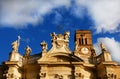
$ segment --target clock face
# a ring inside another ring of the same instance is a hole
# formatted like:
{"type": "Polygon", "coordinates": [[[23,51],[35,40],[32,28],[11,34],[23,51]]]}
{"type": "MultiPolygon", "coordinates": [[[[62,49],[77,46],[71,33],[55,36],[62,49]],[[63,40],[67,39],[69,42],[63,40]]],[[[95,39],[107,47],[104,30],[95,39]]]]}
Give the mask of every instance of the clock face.
{"type": "Polygon", "coordinates": [[[87,54],[89,52],[88,48],[84,47],[82,49],[81,47],[81,51],[83,54],[87,54]]]}

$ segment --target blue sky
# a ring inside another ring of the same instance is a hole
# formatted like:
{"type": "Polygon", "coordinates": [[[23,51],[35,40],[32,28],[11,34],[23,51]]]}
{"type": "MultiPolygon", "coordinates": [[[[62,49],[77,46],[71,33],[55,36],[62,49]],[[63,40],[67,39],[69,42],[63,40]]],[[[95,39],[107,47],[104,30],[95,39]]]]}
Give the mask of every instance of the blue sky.
{"type": "Polygon", "coordinates": [[[20,45],[19,50],[20,54],[24,54],[24,49],[28,44],[32,49],[32,54],[40,53],[41,51],[40,43],[44,40],[48,43],[48,47],[50,50],[51,46],[51,40],[50,33],[55,32],[58,34],[60,33],[64,33],[66,31],[70,31],[71,35],[70,36],[70,41],[69,46],[72,51],[74,50],[74,36],[75,30],[79,30],[81,29],[86,30],[90,30],[92,31],[93,43],[98,55],[100,53],[99,42],[103,42],[110,53],[111,53],[113,60],[120,62],[120,8],[119,10],[120,5],[120,1],[118,0],[110,0],[112,1],[106,0],[90,0],[92,1],[86,0],[0,0],[0,37],[1,35],[0,44],[0,62],[8,60],[9,52],[11,52],[11,43],[16,40],[17,40],[17,36],[20,35],[21,37],[20,45]]]}

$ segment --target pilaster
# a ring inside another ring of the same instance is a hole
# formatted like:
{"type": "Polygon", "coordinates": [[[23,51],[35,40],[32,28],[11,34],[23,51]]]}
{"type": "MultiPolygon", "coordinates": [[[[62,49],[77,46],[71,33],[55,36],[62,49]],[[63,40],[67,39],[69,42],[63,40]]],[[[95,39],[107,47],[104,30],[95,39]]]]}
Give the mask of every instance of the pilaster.
{"type": "Polygon", "coordinates": [[[49,79],[47,75],[47,70],[48,72],[47,67],[47,65],[40,65],[40,74],[39,72],[40,79],[49,79]]]}

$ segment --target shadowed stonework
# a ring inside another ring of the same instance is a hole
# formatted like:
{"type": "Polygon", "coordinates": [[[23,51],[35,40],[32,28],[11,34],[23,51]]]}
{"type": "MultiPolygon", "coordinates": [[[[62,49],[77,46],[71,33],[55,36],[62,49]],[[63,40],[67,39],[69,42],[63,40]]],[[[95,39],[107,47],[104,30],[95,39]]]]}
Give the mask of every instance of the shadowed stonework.
{"type": "Polygon", "coordinates": [[[54,32],[50,34],[51,37],[52,47],[49,51],[47,46],[48,46],[47,42],[44,41],[41,43],[40,44],[42,48],[42,50],[41,52],[37,54],[31,55],[32,50],[28,45],[25,49],[25,53],[22,57],[22,54],[21,56],[18,50],[20,43],[20,36],[18,36],[18,40],[17,40],[12,43],[12,51],[10,52],[8,61],[4,61],[2,65],[0,67],[0,79],[120,79],[120,67],[117,62],[112,61],[110,53],[107,50],[103,43],[100,44],[101,50],[102,51],[100,55],[96,56],[96,52],[94,46],[93,48],[91,32],[90,30],[77,30],[75,34],[75,38],[72,40],[75,40],[75,44],[74,51],[71,51],[69,48],[69,44],[70,32],[68,32],[68,31],[63,34],[57,34],[54,32]]]}

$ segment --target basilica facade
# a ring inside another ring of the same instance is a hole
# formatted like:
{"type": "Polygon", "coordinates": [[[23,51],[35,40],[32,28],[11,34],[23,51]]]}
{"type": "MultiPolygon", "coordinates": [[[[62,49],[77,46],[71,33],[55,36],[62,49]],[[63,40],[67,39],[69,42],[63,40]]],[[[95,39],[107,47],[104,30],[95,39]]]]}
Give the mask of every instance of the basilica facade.
{"type": "Polygon", "coordinates": [[[12,51],[10,52],[8,61],[4,61],[2,65],[0,67],[0,79],[120,79],[120,67],[117,62],[113,61],[112,62],[111,56],[109,52],[104,45],[104,44],[101,43],[100,45],[101,49],[101,53],[100,55],[96,55],[96,52],[94,46],[93,48],[91,31],[89,30],[76,30],[75,34],[74,43],[75,41],[74,51],[71,51],[69,47],[69,44],[70,32],[68,32],[68,31],[63,34],[57,34],[54,32],[50,34],[51,38],[52,38],[51,41],[52,46],[50,50],[48,50],[48,44],[44,41],[40,43],[42,50],[40,53],[32,55],[30,54],[32,50],[28,45],[25,49],[25,54],[23,55],[21,55],[18,51],[19,46],[20,42],[20,36],[18,36],[18,39],[12,43],[12,51]]]}

